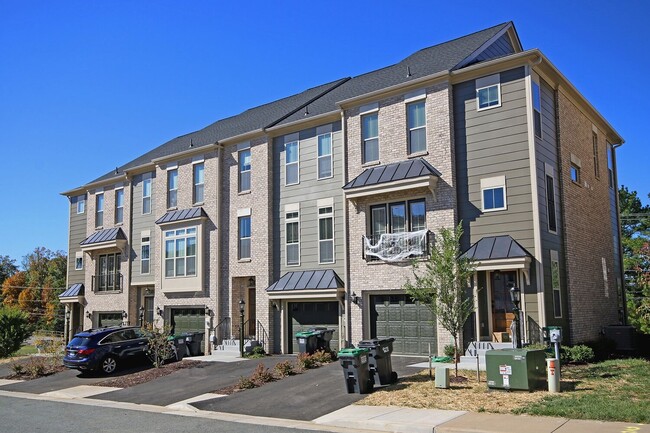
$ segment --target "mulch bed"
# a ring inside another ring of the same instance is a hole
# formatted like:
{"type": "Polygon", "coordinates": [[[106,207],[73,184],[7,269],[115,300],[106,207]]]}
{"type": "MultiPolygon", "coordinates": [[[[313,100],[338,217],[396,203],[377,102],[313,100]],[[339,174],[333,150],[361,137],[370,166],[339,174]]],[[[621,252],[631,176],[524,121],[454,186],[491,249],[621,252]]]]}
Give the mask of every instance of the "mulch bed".
{"type": "Polygon", "coordinates": [[[190,360],[182,360],[182,361],[166,364],[159,368],[153,368],[117,377],[95,384],[98,386],[112,387],[127,388],[154,380],[158,378],[166,376],[180,370],[190,368],[194,368],[200,365],[205,365],[205,362],[190,360]]]}

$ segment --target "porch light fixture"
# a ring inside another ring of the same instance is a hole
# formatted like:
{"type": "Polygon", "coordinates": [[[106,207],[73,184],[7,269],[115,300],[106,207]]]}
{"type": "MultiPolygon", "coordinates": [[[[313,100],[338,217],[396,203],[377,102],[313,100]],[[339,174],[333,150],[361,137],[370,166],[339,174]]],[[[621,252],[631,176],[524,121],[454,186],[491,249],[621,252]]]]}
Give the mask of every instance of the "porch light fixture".
{"type": "Polygon", "coordinates": [[[212,310],[207,306],[205,306],[205,315],[209,317],[212,315],[212,310]]]}
{"type": "Polygon", "coordinates": [[[69,321],[70,317],[70,311],[66,309],[65,314],[65,320],[68,321],[69,321]]]}
{"type": "Polygon", "coordinates": [[[522,347],[521,343],[520,324],[520,312],[521,292],[520,288],[516,287],[511,287],[510,292],[511,300],[513,304],[513,311],[514,315],[513,324],[514,326],[512,330],[513,334],[513,342],[514,348],[518,349],[522,347]]]}
{"type": "Polygon", "coordinates": [[[122,310],[121,316],[124,322],[127,319],[128,315],[126,311],[124,310],[122,310]]]}
{"type": "Polygon", "coordinates": [[[255,277],[250,277],[248,280],[248,288],[255,288],[255,277]]]}
{"type": "Polygon", "coordinates": [[[351,296],[351,300],[354,304],[358,305],[360,300],[360,297],[354,292],[352,292],[351,296]]]}
{"type": "Polygon", "coordinates": [[[162,318],[163,314],[163,310],[158,306],[157,305],[156,310],[157,315],[161,316],[162,318]]]}
{"type": "Polygon", "coordinates": [[[88,319],[92,319],[92,312],[88,311],[87,313],[86,311],[86,316],[88,319]]]}
{"type": "Polygon", "coordinates": [[[501,272],[499,270],[495,270],[497,271],[494,271],[494,278],[497,282],[498,281],[501,279],[501,272]]]}
{"type": "Polygon", "coordinates": [[[144,316],[145,310],[144,306],[141,306],[139,309],[139,314],[140,326],[142,327],[144,324],[144,316]]]}

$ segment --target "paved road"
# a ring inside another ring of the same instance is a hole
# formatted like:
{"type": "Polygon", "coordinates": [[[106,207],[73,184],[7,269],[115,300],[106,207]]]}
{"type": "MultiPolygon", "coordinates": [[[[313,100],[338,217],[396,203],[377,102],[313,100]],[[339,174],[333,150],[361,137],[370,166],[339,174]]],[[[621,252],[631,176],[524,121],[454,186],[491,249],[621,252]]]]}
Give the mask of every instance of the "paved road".
{"type": "Polygon", "coordinates": [[[200,418],[90,406],[85,406],[73,404],[5,397],[0,397],[0,415],[1,425],[0,430],[4,433],[67,433],[75,431],[83,432],[90,431],[97,433],[133,432],[144,433],[211,432],[220,433],[309,433],[317,430],[294,429],[261,425],[245,424],[200,418]]]}

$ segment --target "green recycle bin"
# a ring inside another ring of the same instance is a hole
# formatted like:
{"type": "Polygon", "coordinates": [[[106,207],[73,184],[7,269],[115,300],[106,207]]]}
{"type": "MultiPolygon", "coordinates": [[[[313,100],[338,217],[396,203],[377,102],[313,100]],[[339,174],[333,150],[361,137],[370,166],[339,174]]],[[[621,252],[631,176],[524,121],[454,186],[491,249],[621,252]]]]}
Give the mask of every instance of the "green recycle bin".
{"type": "Polygon", "coordinates": [[[372,391],[374,385],[374,381],[370,375],[368,360],[369,350],[365,348],[347,348],[338,352],[338,356],[340,363],[344,370],[344,376],[347,392],[352,393],[366,394],[372,391]]]}
{"type": "Polygon", "coordinates": [[[322,334],[318,331],[311,330],[309,331],[303,331],[295,333],[295,337],[297,340],[300,353],[305,353],[312,354],[317,351],[318,345],[318,337],[322,334]]]}

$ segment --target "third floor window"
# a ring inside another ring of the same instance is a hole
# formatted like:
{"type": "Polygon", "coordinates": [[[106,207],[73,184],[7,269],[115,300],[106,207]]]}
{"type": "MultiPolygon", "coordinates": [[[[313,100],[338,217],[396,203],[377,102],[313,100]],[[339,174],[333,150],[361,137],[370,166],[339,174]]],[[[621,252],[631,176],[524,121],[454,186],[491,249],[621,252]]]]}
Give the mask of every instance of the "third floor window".
{"type": "Polygon", "coordinates": [[[407,105],[408,140],[408,154],[426,151],[426,132],[425,109],[425,101],[418,101],[407,105]]]}
{"type": "Polygon", "coordinates": [[[331,132],[326,134],[320,135],[318,137],[318,179],[330,178],[333,174],[332,159],[332,136],[331,132]]]}
{"type": "Polygon", "coordinates": [[[124,190],[123,188],[115,190],[115,224],[122,224],[124,220],[124,190]]]}
{"type": "Polygon", "coordinates": [[[361,116],[362,142],[362,163],[367,163],[377,161],[379,161],[379,150],[378,127],[378,112],[361,116]]]}
{"type": "Polygon", "coordinates": [[[239,192],[250,191],[251,187],[251,149],[247,149],[239,152],[239,183],[238,190],[239,192]]]}
{"type": "Polygon", "coordinates": [[[167,178],[168,182],[167,183],[168,187],[167,202],[167,208],[173,208],[177,207],[177,201],[178,179],[178,169],[171,169],[167,171],[167,178]]]}
{"type": "Polygon", "coordinates": [[[95,226],[97,227],[101,227],[103,226],[103,222],[104,200],[104,195],[105,194],[101,193],[96,195],[96,199],[95,220],[95,226]]]}
{"type": "Polygon", "coordinates": [[[298,184],[300,180],[299,171],[299,143],[295,141],[285,144],[285,185],[289,185],[298,184]]]}
{"type": "Polygon", "coordinates": [[[149,177],[143,179],[143,187],[142,210],[142,214],[151,214],[151,203],[152,183],[152,179],[149,177]]]}
{"type": "Polygon", "coordinates": [[[193,180],[194,184],[193,195],[193,203],[203,203],[204,199],[204,163],[198,163],[193,165],[193,180]]]}

